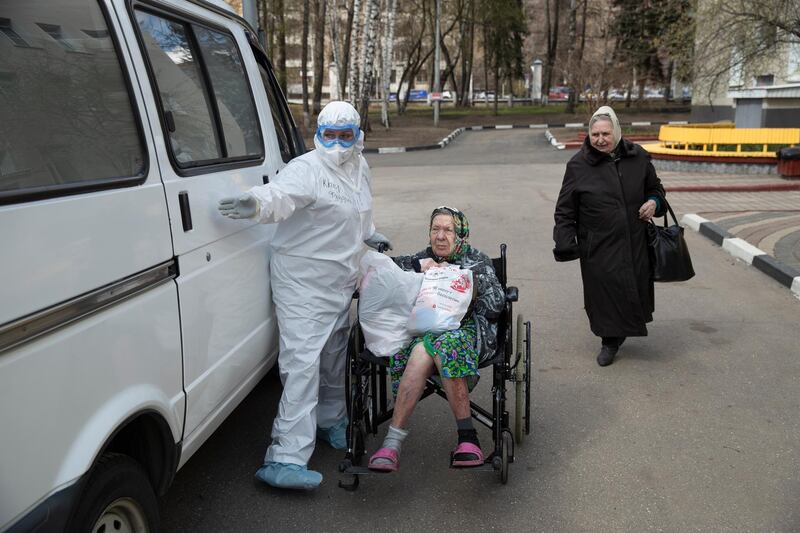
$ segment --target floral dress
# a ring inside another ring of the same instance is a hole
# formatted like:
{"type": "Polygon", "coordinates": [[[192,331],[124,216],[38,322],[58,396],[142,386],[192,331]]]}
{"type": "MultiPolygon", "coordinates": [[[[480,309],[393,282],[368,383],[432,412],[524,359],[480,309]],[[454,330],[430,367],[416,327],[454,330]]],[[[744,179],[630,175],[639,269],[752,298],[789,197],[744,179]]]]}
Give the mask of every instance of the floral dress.
{"type": "MultiPolygon", "coordinates": [[[[477,381],[479,363],[482,359],[493,355],[497,346],[497,326],[495,320],[505,305],[505,294],[495,273],[491,258],[474,248],[470,248],[457,262],[460,268],[472,270],[477,296],[458,329],[438,333],[427,333],[411,340],[410,344],[391,357],[389,362],[393,395],[397,394],[399,383],[413,348],[422,341],[428,354],[441,362],[441,376],[445,378],[467,378],[471,389],[477,381]]],[[[402,256],[393,258],[396,264],[405,270],[420,272],[420,259],[438,259],[429,248],[410,256],[402,256]]]]}

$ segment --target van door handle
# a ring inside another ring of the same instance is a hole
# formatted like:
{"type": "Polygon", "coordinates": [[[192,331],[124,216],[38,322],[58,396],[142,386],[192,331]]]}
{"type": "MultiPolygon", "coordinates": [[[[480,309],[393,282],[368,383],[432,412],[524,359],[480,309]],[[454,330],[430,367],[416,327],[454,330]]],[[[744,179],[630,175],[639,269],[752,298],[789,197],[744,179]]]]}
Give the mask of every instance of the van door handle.
{"type": "Polygon", "coordinates": [[[269,177],[268,175],[264,175],[263,178],[263,184],[268,184],[269,182],[269,177]]]}
{"type": "Polygon", "coordinates": [[[184,232],[187,232],[193,229],[192,219],[191,214],[188,195],[188,191],[180,191],[178,197],[179,195],[179,203],[181,212],[181,216],[182,224],[184,232]]]}

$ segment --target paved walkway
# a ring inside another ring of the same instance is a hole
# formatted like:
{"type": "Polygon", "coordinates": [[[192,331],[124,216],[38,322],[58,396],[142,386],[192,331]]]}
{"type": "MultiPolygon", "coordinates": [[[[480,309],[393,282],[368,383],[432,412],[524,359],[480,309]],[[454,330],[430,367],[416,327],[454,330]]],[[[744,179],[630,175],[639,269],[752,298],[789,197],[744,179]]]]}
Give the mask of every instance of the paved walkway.
{"type": "Polygon", "coordinates": [[[691,187],[700,186],[728,187],[745,186],[761,187],[786,184],[794,182],[774,176],[699,174],[661,171],[659,175],[667,189],[669,201],[678,214],[694,213],[705,218],[770,255],[782,263],[800,271],[800,191],[715,192],[681,192],[691,187]],[[671,188],[679,191],[669,193],[671,188]]]}

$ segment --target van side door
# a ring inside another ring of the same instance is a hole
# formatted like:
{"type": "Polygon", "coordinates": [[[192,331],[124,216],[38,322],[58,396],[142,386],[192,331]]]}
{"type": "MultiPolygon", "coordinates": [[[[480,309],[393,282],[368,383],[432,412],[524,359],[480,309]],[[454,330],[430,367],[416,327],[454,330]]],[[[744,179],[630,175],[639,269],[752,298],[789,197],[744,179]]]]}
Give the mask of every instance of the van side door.
{"type": "Polygon", "coordinates": [[[220,215],[217,208],[220,198],[239,195],[273,176],[282,162],[274,142],[269,106],[263,94],[253,90],[253,76],[258,74],[242,27],[228,16],[186,1],[131,2],[117,1],[118,10],[126,9],[132,23],[131,42],[136,44],[142,75],[140,79],[144,91],[152,96],[148,112],[155,127],[153,132],[169,210],[173,244],[179,270],[177,281],[180,304],[187,406],[183,463],[275,362],[277,355],[277,329],[269,284],[268,246],[275,228],[247,220],[233,221],[220,215]]]}

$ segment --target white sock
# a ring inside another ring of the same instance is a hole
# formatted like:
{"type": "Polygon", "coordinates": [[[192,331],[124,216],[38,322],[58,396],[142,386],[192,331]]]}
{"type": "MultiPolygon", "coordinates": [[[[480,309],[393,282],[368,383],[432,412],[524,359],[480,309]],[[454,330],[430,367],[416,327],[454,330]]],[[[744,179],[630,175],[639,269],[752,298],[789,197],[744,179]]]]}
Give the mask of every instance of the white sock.
{"type": "MultiPolygon", "coordinates": [[[[395,427],[390,425],[386,436],[381,447],[393,449],[399,454],[400,453],[403,440],[407,437],[409,431],[395,427]]],[[[391,464],[391,460],[384,458],[377,458],[372,462],[375,464],[391,464]]]]}

